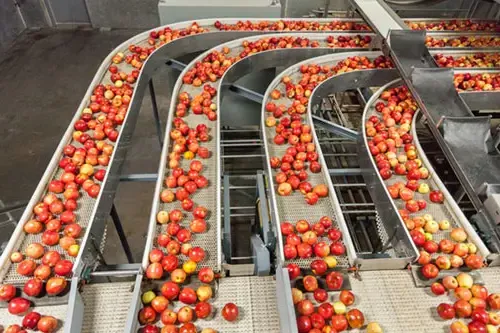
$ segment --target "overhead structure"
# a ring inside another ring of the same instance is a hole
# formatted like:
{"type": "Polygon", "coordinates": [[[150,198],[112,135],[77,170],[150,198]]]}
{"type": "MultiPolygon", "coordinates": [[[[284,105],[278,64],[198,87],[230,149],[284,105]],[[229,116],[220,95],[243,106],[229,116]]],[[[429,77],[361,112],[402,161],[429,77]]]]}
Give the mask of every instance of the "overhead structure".
{"type": "MultiPolygon", "coordinates": [[[[406,6],[437,1],[351,0],[363,19],[210,19],[166,25],[135,36],[114,49],[100,67],[0,259],[0,284],[14,284],[18,294],[34,303],[36,312],[57,318],[57,332],[154,332],[167,331],[172,324],[185,333],[210,328],[220,332],[304,332],[329,325],[338,330],[364,327],[369,322],[378,322],[385,332],[442,331],[444,322],[436,320],[434,309],[446,296],[431,297],[427,288],[440,277],[471,271],[475,284],[484,284],[491,293],[500,292],[500,233],[498,211],[498,133],[490,130],[490,116],[476,115],[498,107],[500,99],[500,23],[491,21],[420,20],[408,21],[397,16],[387,3],[406,6]],[[113,200],[118,183],[123,179],[156,181],[150,216],[137,223],[149,223],[142,262],[134,263],[113,200]],[[146,89],[150,91],[162,153],[157,174],[123,176],[121,171],[146,89]],[[181,71],[174,87],[164,132],[158,114],[152,78],[162,65],[181,71]],[[106,266],[102,253],[106,243],[106,220],[110,213],[130,264],[106,266]],[[245,76],[280,67],[280,72],[257,92],[237,83],[245,76]],[[230,92],[261,106],[256,114],[223,102],[230,92]],[[353,305],[343,292],[332,322],[325,301],[337,302],[340,290],[351,290],[357,299],[353,305]],[[32,275],[46,282],[47,290],[34,297],[32,275]],[[196,52],[202,52],[186,65],[175,59],[196,52]],[[230,321],[234,308],[226,303],[235,303],[240,310],[236,321],[230,321]],[[243,229],[248,230],[249,240],[242,240],[243,229]],[[316,303],[299,302],[304,296],[316,303]],[[250,256],[237,255],[244,248],[250,256]],[[41,258],[50,249],[52,255],[41,258]]],[[[281,6],[274,0],[243,4],[257,16],[277,16],[281,6]]],[[[179,7],[194,5],[166,0],[159,3],[161,22],[172,23],[179,7]]],[[[3,301],[0,316],[2,326],[20,324],[20,320],[3,301]]],[[[497,305],[493,298],[486,303],[493,311],[497,305]]],[[[242,10],[237,2],[227,8],[242,10]]],[[[230,16],[231,9],[219,15],[230,16]]]]}

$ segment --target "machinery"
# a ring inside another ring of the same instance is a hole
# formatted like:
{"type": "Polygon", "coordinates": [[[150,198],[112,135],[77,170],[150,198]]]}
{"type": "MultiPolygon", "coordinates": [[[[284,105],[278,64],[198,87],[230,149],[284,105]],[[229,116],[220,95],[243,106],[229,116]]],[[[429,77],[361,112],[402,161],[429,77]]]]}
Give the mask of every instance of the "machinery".
{"type": "MultiPolygon", "coordinates": [[[[498,131],[495,125],[500,99],[500,22],[481,19],[404,19],[388,5],[416,5],[411,1],[353,0],[345,18],[229,18],[192,20],[169,24],[179,17],[168,18],[165,25],[137,35],[117,47],[105,58],[0,258],[0,284],[16,286],[17,295],[31,301],[34,311],[57,319],[56,332],[157,332],[168,323],[165,306],[179,313],[173,322],[184,333],[211,328],[218,332],[309,332],[313,324],[322,329],[325,324],[297,302],[303,297],[312,300],[313,312],[325,301],[337,303],[335,324],[327,315],[326,325],[357,331],[379,332],[367,323],[378,323],[384,332],[441,332],[453,322],[440,320],[435,307],[461,293],[435,296],[429,291],[434,282],[465,273],[493,294],[500,292],[500,233],[498,206],[498,131]],[[137,223],[149,223],[142,262],[134,263],[112,199],[119,183],[122,179],[156,182],[150,215],[137,223]],[[121,175],[121,169],[146,90],[151,94],[162,153],[157,175],[121,175]],[[158,114],[152,77],[164,65],[180,72],[173,87],[169,113],[164,132],[158,114]],[[101,254],[106,242],[106,220],[110,213],[130,263],[121,265],[106,265],[101,254]],[[45,289],[35,294],[26,285],[33,275],[45,281],[45,289]],[[196,307],[198,320],[191,320],[197,298],[212,305],[207,313],[196,307]],[[341,298],[345,311],[338,303],[340,290],[350,290],[356,296],[352,303],[341,298]],[[234,322],[224,309],[227,303],[235,303],[240,311],[234,322]],[[58,261],[45,256],[48,250],[59,253],[58,261]],[[153,298],[162,295],[170,299],[162,302],[151,304],[153,298]],[[186,64],[177,59],[189,54],[193,60],[186,64]],[[43,243],[45,253],[40,253],[32,243],[43,243]],[[317,287],[329,291],[322,302],[317,287]]],[[[5,327],[22,322],[6,301],[0,303],[0,324],[5,327]]],[[[170,16],[161,7],[179,6],[178,2],[160,1],[160,15],[170,16]]],[[[500,306],[492,296],[483,302],[492,312],[500,306]]],[[[474,300],[464,300],[472,310],[480,300],[473,288],[474,300]]],[[[481,326],[466,313],[464,322],[481,326]]],[[[490,331],[499,329],[494,319],[489,319],[490,331]]],[[[279,3],[256,2],[261,5],[279,8],[279,3]]]]}

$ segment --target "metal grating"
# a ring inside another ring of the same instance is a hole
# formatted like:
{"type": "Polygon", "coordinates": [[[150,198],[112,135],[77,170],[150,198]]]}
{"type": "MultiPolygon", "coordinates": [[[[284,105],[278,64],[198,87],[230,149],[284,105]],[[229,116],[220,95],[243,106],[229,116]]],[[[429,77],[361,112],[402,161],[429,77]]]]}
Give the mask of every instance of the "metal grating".
{"type": "MultiPolygon", "coordinates": [[[[212,153],[208,159],[194,158],[203,162],[203,169],[201,174],[207,178],[209,185],[205,188],[197,191],[190,196],[196,206],[204,206],[209,210],[209,214],[206,219],[207,225],[207,232],[199,234],[192,234],[192,239],[191,244],[194,246],[200,246],[204,248],[206,252],[206,257],[204,261],[198,264],[198,268],[206,267],[210,267],[214,269],[218,267],[217,261],[218,243],[219,238],[217,232],[217,199],[215,193],[219,192],[220,183],[217,179],[217,134],[216,130],[217,122],[208,120],[205,115],[197,115],[190,112],[182,119],[191,127],[195,124],[205,124],[208,128],[211,139],[207,142],[200,142],[200,147],[205,147],[212,153]]],[[[189,224],[193,218],[191,212],[188,213],[181,209],[181,202],[177,200],[171,203],[163,203],[159,201],[159,210],[164,210],[168,212],[174,209],[180,209],[184,214],[184,218],[179,225],[189,229],[189,224]]],[[[203,87],[195,87],[191,85],[182,85],[179,94],[184,91],[188,92],[191,98],[199,94],[203,91],[203,87]]],[[[156,247],[156,237],[161,233],[165,233],[166,227],[156,223],[156,233],[154,236],[154,244],[156,247]]],[[[192,160],[180,159],[180,166],[187,171],[192,160]]],[[[164,179],[169,173],[168,165],[164,170],[163,174],[159,175],[158,181],[164,185],[164,179]]],[[[179,255],[180,262],[187,260],[187,256],[179,255]]],[[[162,190],[167,188],[163,185],[162,190]]],[[[170,152],[173,145],[170,145],[170,152]]]]}
{"type": "MultiPolygon", "coordinates": [[[[300,192],[294,192],[289,196],[285,197],[275,194],[277,205],[277,211],[280,219],[280,223],[289,221],[293,224],[300,219],[307,219],[311,225],[317,223],[322,216],[328,216],[332,218],[335,227],[339,228],[337,223],[338,217],[332,202],[335,199],[331,196],[334,194],[330,191],[328,198],[321,198],[316,205],[311,206],[306,203],[303,196],[300,192]]],[[[275,157],[281,157],[289,146],[288,143],[280,146],[273,143],[273,139],[275,135],[274,127],[265,127],[265,143],[269,155],[268,158],[275,157]]],[[[309,173],[308,181],[314,186],[318,184],[328,184],[326,178],[327,166],[322,163],[322,172],[315,174],[309,173]]],[[[286,264],[291,263],[296,263],[302,268],[308,268],[314,258],[308,259],[297,259],[286,261],[286,264]]],[[[278,105],[284,104],[288,107],[292,105],[292,100],[287,98],[282,98],[273,101],[278,105]]],[[[338,257],[338,265],[344,267],[350,266],[346,255],[345,255],[338,257]]],[[[274,89],[279,89],[283,97],[285,96],[285,85],[280,82],[274,89]]],[[[289,75],[293,82],[300,80],[300,73],[294,73],[289,75]]],[[[311,125],[307,116],[303,114],[302,119],[302,123],[311,125]]],[[[277,173],[273,168],[271,175],[273,178],[272,183],[274,183],[274,178],[277,173]]],[[[318,143],[315,139],[316,148],[320,148],[318,143]]],[[[327,236],[319,239],[322,240],[328,240],[327,236]]],[[[284,244],[281,244],[281,252],[284,244]]],[[[266,113],[263,117],[268,117],[266,113]]]]}
{"type": "MultiPolygon", "coordinates": [[[[453,296],[435,296],[431,294],[429,288],[416,288],[410,271],[399,270],[395,271],[380,271],[360,272],[361,280],[351,278],[351,285],[357,300],[352,307],[358,308],[365,314],[366,322],[377,321],[386,333],[411,333],[448,332],[451,321],[443,321],[438,317],[436,309],[437,305],[443,302],[452,303],[453,296]]],[[[500,268],[486,268],[481,271],[487,287],[490,292],[500,291],[500,268]]]]}
{"type": "MultiPolygon", "coordinates": [[[[42,316],[46,315],[55,317],[58,321],[59,324],[57,330],[53,333],[58,333],[63,332],[63,321],[66,317],[68,305],[57,305],[55,306],[39,306],[33,307],[29,310],[39,312],[42,316]]],[[[21,326],[23,318],[23,316],[12,315],[8,312],[7,308],[0,308],[0,326],[5,328],[10,325],[16,324],[21,326]]]]}
{"type": "MultiPolygon", "coordinates": [[[[194,323],[199,330],[205,328],[211,328],[224,333],[256,332],[276,333],[280,332],[278,310],[277,312],[276,284],[274,278],[270,276],[266,277],[260,277],[250,276],[248,277],[238,277],[224,278],[219,280],[218,289],[214,294],[214,298],[210,302],[215,311],[214,317],[209,320],[198,319],[194,323]],[[229,322],[224,319],[220,313],[225,304],[230,302],[237,304],[239,311],[239,316],[237,321],[233,322],[229,322]]],[[[173,309],[177,310],[185,304],[176,301],[173,309]]],[[[163,326],[159,320],[156,325],[163,326]]]]}
{"type": "Polygon", "coordinates": [[[84,286],[83,290],[81,294],[84,305],[84,315],[82,329],[81,333],[106,332],[110,333],[117,332],[123,332],[125,325],[129,308],[131,304],[134,282],[115,282],[113,283],[105,283],[91,284],[84,286]]]}

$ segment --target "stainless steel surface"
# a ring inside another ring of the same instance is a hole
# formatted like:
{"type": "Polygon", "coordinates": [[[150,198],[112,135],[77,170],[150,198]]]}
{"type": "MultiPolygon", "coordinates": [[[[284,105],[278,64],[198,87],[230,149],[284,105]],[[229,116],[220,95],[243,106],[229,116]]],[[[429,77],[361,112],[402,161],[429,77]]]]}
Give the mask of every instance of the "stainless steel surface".
{"type": "MultiPolygon", "coordinates": [[[[475,117],[451,84],[454,75],[451,69],[441,68],[435,68],[434,62],[430,60],[429,53],[423,45],[423,32],[413,31],[393,31],[390,38],[396,42],[391,47],[391,54],[396,65],[400,71],[405,82],[426,118],[432,133],[455,173],[477,212],[481,214],[485,223],[476,223],[486,235],[491,233],[493,223],[486,214],[481,200],[477,193],[478,187],[484,183],[496,184],[500,183],[498,172],[500,165],[499,152],[491,153],[492,148],[488,141],[491,137],[489,132],[488,119],[482,119],[475,117]],[[483,121],[482,130],[479,132],[478,121],[483,121]]],[[[488,247],[494,252],[499,252],[500,247],[499,230],[494,234],[488,247]]]]}
{"type": "MultiPolygon", "coordinates": [[[[419,114],[418,111],[414,116],[411,128],[413,138],[413,142],[416,146],[418,155],[422,162],[429,171],[431,182],[430,181],[431,188],[437,188],[444,194],[445,200],[444,205],[436,206],[442,209],[441,213],[443,217],[448,218],[451,223],[456,225],[456,226],[464,228],[470,238],[470,241],[477,246],[479,253],[485,257],[489,256],[490,252],[476,232],[448,190],[435,171],[427,156],[421,146],[418,138],[417,129],[419,114]],[[450,215],[453,219],[449,219],[450,215]]],[[[431,212],[437,221],[437,212],[431,212]]],[[[447,234],[445,237],[448,238],[447,234]]]]}
{"type": "MultiPolygon", "coordinates": [[[[315,206],[308,206],[305,202],[301,193],[294,193],[287,197],[278,196],[275,192],[276,184],[275,186],[274,177],[276,173],[271,167],[269,163],[270,158],[274,156],[281,156],[287,147],[275,145],[272,140],[274,136],[274,129],[265,126],[266,111],[264,105],[269,99],[270,92],[274,89],[279,89],[283,92],[283,86],[281,82],[282,77],[286,75],[291,77],[294,81],[299,75],[298,70],[302,64],[311,63],[310,59],[290,67],[281,73],[269,86],[265,94],[265,99],[262,111],[262,116],[263,140],[267,159],[266,166],[269,177],[269,183],[271,200],[274,219],[280,223],[287,221],[294,223],[300,219],[305,219],[312,223],[316,223],[320,217],[327,215],[331,217],[343,233],[348,258],[340,258],[339,265],[346,266],[353,263],[352,259],[355,254],[354,248],[335,192],[329,176],[325,161],[314,130],[314,139],[322,167],[321,174],[310,174],[310,180],[312,184],[326,183],[329,188],[329,197],[326,199],[321,199],[315,206]]],[[[315,58],[315,63],[332,62],[341,60],[354,55],[359,55],[359,53],[344,53],[346,54],[332,55],[315,58]]],[[[283,238],[280,232],[278,232],[278,258],[283,264],[285,262],[283,251],[283,238]]],[[[291,104],[291,100],[282,96],[276,103],[288,105],[291,104]]],[[[309,265],[310,260],[297,260],[297,263],[304,268],[309,265]]],[[[304,122],[314,127],[311,114],[309,113],[304,122]]],[[[367,52],[362,54],[369,57],[374,57],[380,54],[375,52],[367,52]]]]}
{"type": "Polygon", "coordinates": [[[296,322],[296,318],[291,291],[291,285],[289,277],[288,269],[283,267],[278,263],[276,270],[276,285],[277,301],[279,317],[281,332],[295,333],[298,331],[296,322]]]}
{"type": "Polygon", "coordinates": [[[356,7],[358,11],[365,19],[383,38],[387,38],[390,30],[396,30],[407,29],[406,25],[392,9],[382,0],[350,0],[356,7]]]}

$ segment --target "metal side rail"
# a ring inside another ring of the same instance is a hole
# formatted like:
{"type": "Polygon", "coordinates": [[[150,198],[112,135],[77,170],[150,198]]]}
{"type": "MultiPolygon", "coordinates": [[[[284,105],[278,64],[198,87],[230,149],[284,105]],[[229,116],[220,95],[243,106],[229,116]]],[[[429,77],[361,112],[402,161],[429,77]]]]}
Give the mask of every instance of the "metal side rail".
{"type": "Polygon", "coordinates": [[[394,30],[408,29],[406,25],[392,9],[382,0],[351,0],[351,1],[361,15],[382,37],[387,38],[389,35],[389,31],[394,30]]]}
{"type": "MultiPolygon", "coordinates": [[[[418,257],[418,253],[404,224],[397,216],[397,212],[387,192],[377,188],[377,180],[369,162],[369,153],[366,148],[364,128],[362,125],[363,132],[357,136],[358,147],[358,155],[361,167],[361,172],[364,177],[381,218],[381,225],[378,231],[381,239],[387,241],[382,248],[391,247],[390,258],[379,258],[375,255],[371,257],[356,254],[355,260],[356,264],[361,270],[380,269],[396,269],[404,268],[418,257]]],[[[311,102],[308,107],[308,111],[312,114],[313,110],[317,109],[323,97],[332,93],[366,87],[381,86],[397,77],[397,73],[391,69],[374,69],[372,70],[362,70],[346,73],[329,78],[316,87],[311,96],[311,102]]],[[[330,55],[308,60],[316,63],[333,64],[329,61],[330,55]]],[[[366,103],[368,107],[375,96],[366,103]]],[[[366,117],[364,113],[362,124],[366,117]]]]}
{"type": "MultiPolygon", "coordinates": [[[[285,96],[284,85],[280,82],[284,76],[290,77],[292,81],[299,79],[300,73],[300,65],[314,62],[307,60],[290,67],[282,72],[269,86],[265,94],[265,98],[262,110],[262,133],[266,157],[266,169],[269,176],[269,183],[272,213],[278,224],[288,221],[294,223],[301,219],[305,219],[314,224],[323,216],[330,216],[336,225],[342,232],[344,236],[343,240],[347,250],[346,255],[339,257],[339,266],[346,267],[354,263],[355,253],[345,221],[322,153],[316,135],[312,118],[309,113],[301,120],[312,127],[313,138],[322,168],[320,173],[309,175],[308,181],[315,185],[322,183],[327,185],[329,190],[328,197],[320,199],[316,205],[307,205],[302,194],[295,192],[288,196],[281,196],[276,193],[277,186],[275,181],[276,171],[271,168],[270,161],[271,157],[284,155],[287,145],[277,145],[272,141],[275,134],[274,127],[269,127],[265,125],[266,111],[265,105],[270,99],[270,94],[275,88],[281,92],[281,98],[272,101],[279,105],[289,106],[293,101],[285,96]]],[[[311,259],[305,259],[285,260],[283,251],[284,243],[282,234],[278,230],[278,237],[277,256],[279,261],[285,265],[293,261],[303,268],[308,268],[311,259]]],[[[331,55],[330,61],[339,61],[351,56],[360,55],[360,53],[350,53],[331,55]]],[[[362,54],[370,58],[375,58],[380,52],[363,52],[362,54]]]]}
{"type": "MultiPolygon", "coordinates": [[[[422,160],[422,165],[429,170],[429,177],[426,179],[420,179],[420,184],[427,183],[430,189],[438,189],[442,191],[445,197],[443,204],[428,202],[426,208],[410,215],[410,217],[421,216],[424,214],[430,214],[434,220],[439,221],[446,219],[450,222],[452,228],[462,227],[468,235],[468,241],[476,245],[479,254],[486,258],[490,253],[466,218],[433,169],[421,148],[418,151],[418,155],[422,160]]],[[[395,210],[397,217],[401,221],[401,225],[405,226],[401,216],[397,213],[398,209],[404,209],[404,201],[391,199],[387,187],[399,181],[407,182],[406,176],[394,174],[389,179],[383,180],[377,169],[374,159],[368,150],[368,138],[364,128],[364,145],[366,151],[366,155],[371,165],[371,172],[377,182],[373,184],[373,187],[368,186],[374,193],[371,197],[376,198],[375,193],[383,191],[387,192],[387,196],[395,210]]],[[[375,104],[381,101],[380,96],[386,89],[402,85],[402,81],[399,79],[380,88],[372,97],[366,106],[363,118],[363,124],[373,115],[378,116],[379,114],[375,109],[375,104]]],[[[450,239],[450,233],[451,229],[447,230],[439,230],[433,234],[433,238],[436,242],[442,239],[450,239]]],[[[428,195],[415,192],[414,194],[415,200],[421,199],[425,200],[428,195]]],[[[414,117],[412,126],[417,125],[414,117]]],[[[398,148],[398,153],[404,150],[402,148],[398,148]]],[[[415,139],[417,145],[419,139],[415,139]]],[[[376,202],[379,206],[381,204],[376,202]]]]}
{"type": "Polygon", "coordinates": [[[492,253],[500,254],[500,229],[496,227],[491,215],[485,208],[479,194],[481,187],[485,184],[495,185],[500,183],[500,155],[494,146],[489,129],[490,117],[474,117],[470,109],[457,92],[452,83],[453,77],[453,70],[444,68],[436,68],[424,43],[424,32],[418,31],[393,31],[390,38],[394,43],[390,50],[392,57],[402,76],[426,118],[428,126],[458,178],[470,200],[478,213],[475,218],[475,223],[482,234],[489,236],[488,247],[492,253]]]}

